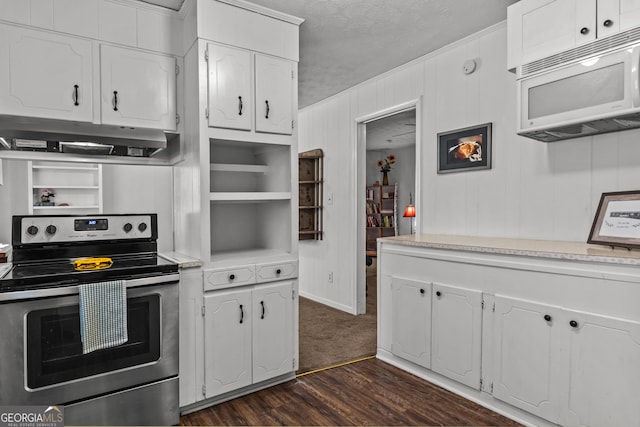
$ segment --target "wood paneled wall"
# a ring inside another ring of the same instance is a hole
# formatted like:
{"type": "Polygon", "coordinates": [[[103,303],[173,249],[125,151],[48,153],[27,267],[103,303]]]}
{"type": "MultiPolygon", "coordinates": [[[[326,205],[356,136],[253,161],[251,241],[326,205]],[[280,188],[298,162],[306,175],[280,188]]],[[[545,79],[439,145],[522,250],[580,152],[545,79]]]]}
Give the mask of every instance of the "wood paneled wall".
{"type": "Polygon", "coordinates": [[[506,70],[506,22],[503,22],[323,101],[308,107],[300,112],[299,150],[322,148],[325,153],[325,197],[333,193],[333,205],[326,205],[324,213],[325,239],[316,243],[300,242],[300,294],[355,314],[356,279],[355,240],[357,211],[353,201],[356,196],[356,142],[355,119],[422,97],[422,133],[416,137],[422,148],[419,215],[422,232],[482,236],[575,241],[586,241],[601,192],[640,189],[640,130],[634,130],[545,144],[516,135],[516,76],[506,70]],[[493,122],[493,169],[437,175],[436,134],[440,132],[485,123],[493,122]],[[468,59],[475,59],[479,65],[472,75],[464,75],[461,64],[468,59]],[[333,272],[333,283],[328,282],[328,272],[333,272]]]}

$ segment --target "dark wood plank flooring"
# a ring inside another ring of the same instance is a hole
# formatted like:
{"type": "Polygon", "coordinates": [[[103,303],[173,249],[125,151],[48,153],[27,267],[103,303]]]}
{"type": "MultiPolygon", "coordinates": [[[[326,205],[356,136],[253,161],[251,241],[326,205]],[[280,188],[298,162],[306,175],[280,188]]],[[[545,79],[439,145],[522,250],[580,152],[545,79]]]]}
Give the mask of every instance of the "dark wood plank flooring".
{"type": "Polygon", "coordinates": [[[270,426],[278,425],[295,426],[406,425],[439,426],[519,426],[516,422],[509,419],[377,359],[370,359],[302,376],[282,384],[181,417],[182,426],[227,425],[270,426]]]}

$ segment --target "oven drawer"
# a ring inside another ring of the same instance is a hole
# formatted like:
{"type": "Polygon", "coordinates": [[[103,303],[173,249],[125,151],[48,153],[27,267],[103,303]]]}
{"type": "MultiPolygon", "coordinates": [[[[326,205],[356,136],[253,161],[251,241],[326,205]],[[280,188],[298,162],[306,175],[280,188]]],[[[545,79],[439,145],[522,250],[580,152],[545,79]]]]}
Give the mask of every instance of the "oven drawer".
{"type": "Polygon", "coordinates": [[[292,261],[290,262],[268,263],[256,265],[256,279],[257,283],[267,282],[285,279],[295,278],[298,274],[298,265],[297,261],[292,261]]]}
{"type": "Polygon", "coordinates": [[[231,268],[227,268],[208,270],[204,272],[204,291],[213,290],[221,287],[238,286],[248,285],[256,283],[255,265],[245,265],[231,268]]]}

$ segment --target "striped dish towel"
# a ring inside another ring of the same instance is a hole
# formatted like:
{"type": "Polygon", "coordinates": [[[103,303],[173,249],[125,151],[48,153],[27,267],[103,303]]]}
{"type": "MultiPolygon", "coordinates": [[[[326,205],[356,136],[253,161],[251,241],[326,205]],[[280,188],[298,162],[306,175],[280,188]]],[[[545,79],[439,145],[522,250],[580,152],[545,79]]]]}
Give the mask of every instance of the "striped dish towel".
{"type": "Polygon", "coordinates": [[[117,280],[83,285],[79,285],[80,309],[80,329],[83,346],[83,353],[86,354],[98,350],[117,346],[127,342],[127,302],[125,281],[117,280]]]}

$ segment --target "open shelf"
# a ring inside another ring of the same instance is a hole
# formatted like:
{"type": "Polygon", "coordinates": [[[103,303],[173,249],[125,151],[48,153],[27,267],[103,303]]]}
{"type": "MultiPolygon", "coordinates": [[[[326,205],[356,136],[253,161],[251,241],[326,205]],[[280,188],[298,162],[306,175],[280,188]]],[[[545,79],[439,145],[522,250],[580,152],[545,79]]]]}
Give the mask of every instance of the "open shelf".
{"type": "Polygon", "coordinates": [[[243,201],[250,202],[280,200],[291,200],[291,193],[283,192],[215,192],[210,194],[210,201],[243,201]]]}
{"type": "Polygon", "coordinates": [[[291,205],[288,199],[281,200],[245,200],[235,201],[229,200],[224,203],[212,201],[210,205],[211,254],[258,252],[263,254],[268,252],[281,253],[291,253],[291,205]]]}
{"type": "Polygon", "coordinates": [[[290,153],[291,147],[287,145],[261,144],[251,142],[211,139],[210,144],[210,193],[291,193],[291,166],[290,153]]]}
{"type": "Polygon", "coordinates": [[[258,165],[236,164],[214,163],[210,164],[210,171],[221,172],[226,172],[249,173],[259,173],[264,174],[269,171],[269,167],[266,165],[258,165]]]}
{"type": "Polygon", "coordinates": [[[28,177],[29,198],[31,202],[29,208],[29,214],[45,213],[49,214],[53,211],[64,211],[68,213],[76,212],[89,214],[102,212],[102,168],[100,164],[83,164],[64,162],[51,162],[29,161],[28,166],[29,170],[28,177]],[[52,206],[42,206],[38,205],[42,200],[42,194],[45,189],[51,190],[55,195],[48,200],[56,204],[52,206]]]}

